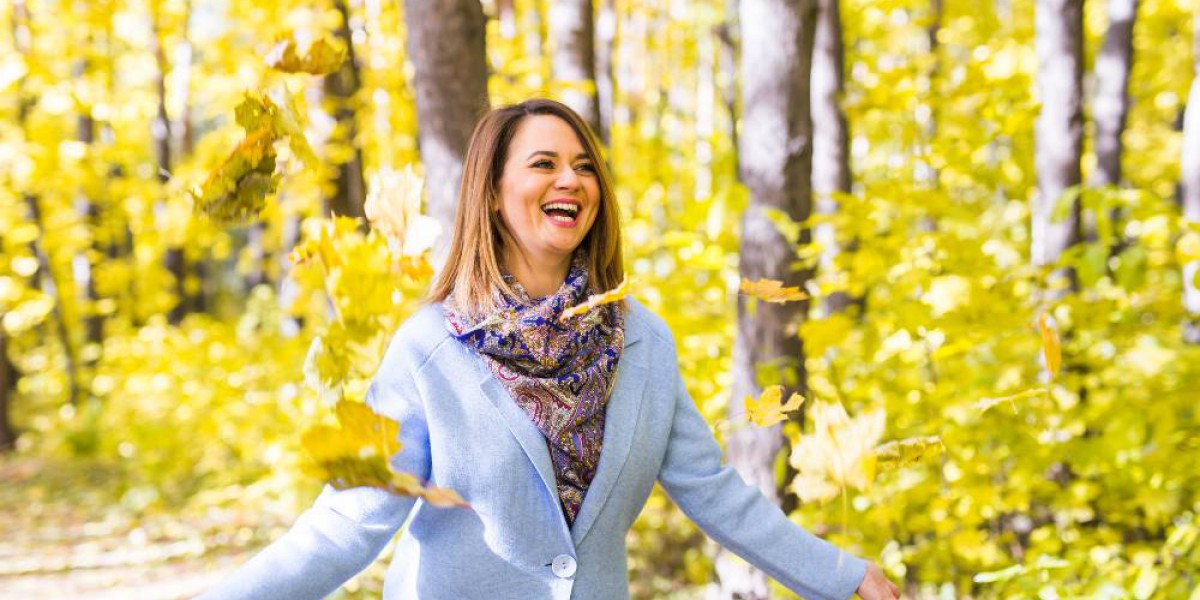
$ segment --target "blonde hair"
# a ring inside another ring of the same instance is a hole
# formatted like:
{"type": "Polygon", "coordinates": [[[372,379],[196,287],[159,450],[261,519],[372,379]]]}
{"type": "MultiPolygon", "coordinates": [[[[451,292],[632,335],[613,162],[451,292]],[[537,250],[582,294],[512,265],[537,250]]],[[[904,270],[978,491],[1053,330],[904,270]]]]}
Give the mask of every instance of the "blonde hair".
{"type": "Polygon", "coordinates": [[[500,292],[515,297],[515,292],[502,276],[504,237],[511,237],[496,209],[499,204],[499,185],[506,161],[510,143],[520,122],[527,116],[546,115],[558,117],[571,126],[596,169],[600,199],[596,220],[576,251],[585,251],[590,291],[603,291],[616,287],[624,277],[619,217],[611,175],[600,152],[600,145],[587,123],[567,105],[548,99],[532,99],[521,103],[492,109],[477,122],[467,149],[452,239],[447,259],[425,300],[431,302],[451,300],[457,309],[475,317],[486,315],[497,308],[500,292]]]}

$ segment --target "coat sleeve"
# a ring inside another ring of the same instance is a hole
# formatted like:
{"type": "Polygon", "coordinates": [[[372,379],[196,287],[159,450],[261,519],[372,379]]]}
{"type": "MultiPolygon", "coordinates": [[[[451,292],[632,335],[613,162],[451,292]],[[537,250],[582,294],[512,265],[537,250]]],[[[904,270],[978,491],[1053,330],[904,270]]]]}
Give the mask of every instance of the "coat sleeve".
{"type": "MultiPolygon", "coordinates": [[[[227,600],[242,599],[273,600],[320,599],[338,589],[344,582],[370,565],[404,522],[415,503],[413,498],[397,496],[376,488],[362,487],[337,490],[327,484],[312,506],[301,515],[287,532],[239,568],[214,588],[199,596],[199,600],[227,600]]],[[[403,350],[394,340],[368,390],[366,401],[373,410],[400,422],[401,450],[391,458],[392,467],[428,480],[430,471],[428,433],[424,409],[403,350]]]]}
{"type": "Polygon", "coordinates": [[[796,593],[810,600],[841,600],[852,596],[864,579],[867,565],[866,561],[844,552],[793,523],[755,487],[748,485],[732,467],[721,464],[721,451],[708,425],[687,392],[677,367],[674,366],[676,404],[665,458],[659,473],[659,481],[672,500],[710,537],[796,593]]]}

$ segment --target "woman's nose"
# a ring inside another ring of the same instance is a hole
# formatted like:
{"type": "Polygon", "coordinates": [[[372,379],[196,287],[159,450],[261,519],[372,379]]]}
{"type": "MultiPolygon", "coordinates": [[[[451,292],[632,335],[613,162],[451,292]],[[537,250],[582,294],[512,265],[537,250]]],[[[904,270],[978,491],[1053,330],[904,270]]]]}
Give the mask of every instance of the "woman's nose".
{"type": "Polygon", "coordinates": [[[575,169],[568,167],[561,170],[555,182],[555,187],[559,189],[577,189],[579,186],[579,175],[573,170],[575,169]]]}

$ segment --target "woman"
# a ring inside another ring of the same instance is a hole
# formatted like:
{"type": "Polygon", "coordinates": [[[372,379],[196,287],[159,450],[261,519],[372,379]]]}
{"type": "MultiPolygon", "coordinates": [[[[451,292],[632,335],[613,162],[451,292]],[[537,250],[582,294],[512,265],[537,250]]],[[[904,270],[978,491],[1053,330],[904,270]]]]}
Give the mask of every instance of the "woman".
{"type": "Polygon", "coordinates": [[[203,598],[320,598],[368,565],[408,518],[385,582],[385,598],[589,599],[606,600],[628,597],[625,537],[656,481],[708,535],[806,598],[896,598],[899,592],[874,565],[843,552],[792,524],[782,512],[720,461],[719,448],[679,377],[674,340],[665,324],[634,300],[602,305],[580,316],[560,318],[564,310],[619,284],[623,277],[618,214],[611,183],[593,133],[575,112],[555,101],[534,100],[488,112],[476,126],[468,151],[451,249],[427,303],[397,331],[366,397],[373,410],[401,422],[402,450],[391,459],[394,467],[458,492],[472,508],[436,508],[372,488],[327,489],[289,531],[203,598]]]}

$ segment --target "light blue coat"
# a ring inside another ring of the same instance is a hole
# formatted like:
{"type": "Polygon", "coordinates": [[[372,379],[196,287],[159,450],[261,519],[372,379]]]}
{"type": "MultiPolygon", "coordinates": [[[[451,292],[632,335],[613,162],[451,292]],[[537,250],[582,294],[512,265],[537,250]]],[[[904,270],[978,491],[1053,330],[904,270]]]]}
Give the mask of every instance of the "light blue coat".
{"type": "Polygon", "coordinates": [[[601,460],[574,525],[569,528],[558,502],[553,469],[544,438],[476,354],[448,334],[438,305],[424,306],[397,331],[366,397],[371,408],[401,423],[402,450],[391,459],[394,467],[458,492],[472,509],[438,508],[368,487],[336,491],[328,487],[287,533],[202,597],[206,600],[243,598],[292,600],[323,597],[370,564],[408,518],[385,580],[384,599],[611,600],[629,597],[625,537],[657,480],[680,508],[712,538],[809,600],[851,597],[864,578],[867,563],[802,530],[729,467],[722,467],[720,450],[708,426],[687,393],[678,370],[675,343],[665,323],[631,299],[623,352],[607,410],[601,460]]]}

